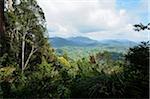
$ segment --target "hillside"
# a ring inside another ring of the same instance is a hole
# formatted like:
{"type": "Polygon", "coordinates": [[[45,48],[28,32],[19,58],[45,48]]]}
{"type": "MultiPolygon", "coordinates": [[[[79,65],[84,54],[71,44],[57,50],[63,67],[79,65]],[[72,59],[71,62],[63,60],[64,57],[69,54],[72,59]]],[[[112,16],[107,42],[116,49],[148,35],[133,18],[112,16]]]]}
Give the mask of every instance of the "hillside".
{"type": "Polygon", "coordinates": [[[55,38],[49,38],[49,42],[53,45],[52,46],[57,48],[58,47],[70,46],[75,45],[74,43],[66,39],[58,37],[53,37],[55,38]]]}
{"type": "Polygon", "coordinates": [[[136,45],[138,43],[129,40],[123,39],[114,39],[116,40],[112,39],[102,40],[98,41],[85,37],[73,37],[67,38],[53,37],[54,38],[49,38],[49,42],[53,45],[52,46],[56,48],[69,46],[76,47],[124,47],[128,48],[136,45]]]}

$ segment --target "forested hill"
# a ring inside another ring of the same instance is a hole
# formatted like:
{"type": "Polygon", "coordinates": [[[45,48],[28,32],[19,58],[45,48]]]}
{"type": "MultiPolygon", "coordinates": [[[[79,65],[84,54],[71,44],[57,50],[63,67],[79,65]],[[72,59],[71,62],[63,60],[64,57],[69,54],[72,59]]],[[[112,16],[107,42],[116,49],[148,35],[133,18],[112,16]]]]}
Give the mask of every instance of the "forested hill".
{"type": "Polygon", "coordinates": [[[67,38],[55,37],[49,38],[49,42],[53,45],[52,46],[57,48],[62,47],[70,46],[77,47],[97,47],[101,46],[101,47],[105,46],[110,47],[120,47],[124,46],[122,47],[128,47],[126,48],[132,47],[138,44],[136,42],[125,39],[113,39],[99,40],[100,41],[94,40],[86,37],[82,37],[78,36],[80,37],[73,37],[67,38]]]}
{"type": "MultiPolygon", "coordinates": [[[[46,20],[45,15],[42,9],[38,4],[37,0],[0,0],[0,99],[7,99],[11,98],[18,99],[34,99],[42,98],[55,99],[94,98],[135,98],[139,99],[143,98],[149,99],[149,48],[150,44],[148,41],[137,44],[133,42],[125,40],[125,41],[111,40],[97,41],[82,37],[75,37],[66,39],[62,38],[54,38],[50,39],[45,37],[46,32],[47,34],[46,24],[46,20]],[[115,47],[121,46],[120,47],[131,45],[136,45],[128,48],[126,53],[118,53],[118,50],[114,50],[117,52],[110,53],[109,51],[105,51],[101,52],[104,46],[112,46],[114,47],[107,47],[112,50],[115,47]],[[57,51],[54,47],[61,47],[64,46],[69,46],[71,49],[70,50],[60,55],[56,54],[57,51]],[[95,53],[91,55],[91,50],[86,51],[85,46],[90,49],[95,47],[92,46],[99,46],[95,53]],[[84,53],[80,53],[81,51],[85,52],[88,56],[79,59],[75,58],[73,54],[77,54],[77,57],[84,56],[84,53]],[[83,46],[83,48],[76,47],[76,49],[71,46],[83,46]],[[77,50],[78,54],[72,50],[72,49],[77,50]],[[70,57],[68,55],[69,52],[71,52],[70,57]],[[51,44],[54,46],[50,46],[51,44]]],[[[150,27],[140,24],[138,25],[134,25],[137,31],[142,31],[150,27]]],[[[53,8],[54,6],[47,4],[53,8]]]]}

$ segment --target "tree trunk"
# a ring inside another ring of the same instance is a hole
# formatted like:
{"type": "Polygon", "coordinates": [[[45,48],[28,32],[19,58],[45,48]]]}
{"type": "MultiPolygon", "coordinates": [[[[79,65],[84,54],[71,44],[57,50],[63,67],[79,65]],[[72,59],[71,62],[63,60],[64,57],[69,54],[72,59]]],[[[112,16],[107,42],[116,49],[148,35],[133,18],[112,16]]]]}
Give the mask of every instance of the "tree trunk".
{"type": "Polygon", "coordinates": [[[0,0],[0,32],[2,36],[4,33],[5,28],[4,21],[4,0],[0,0]]]}
{"type": "Polygon", "coordinates": [[[3,49],[5,49],[6,46],[5,47],[4,38],[5,38],[5,21],[4,21],[4,0],[0,0],[0,56],[2,56],[4,53],[3,49]],[[2,49],[2,48],[4,48],[2,49]]]}
{"type": "Polygon", "coordinates": [[[30,53],[25,63],[23,70],[26,68],[32,56],[32,55],[38,50],[34,48],[34,45],[32,45],[32,48],[30,53]]]}
{"type": "Polygon", "coordinates": [[[22,74],[24,70],[24,66],[25,54],[25,38],[26,34],[23,34],[22,41],[22,74]]]}

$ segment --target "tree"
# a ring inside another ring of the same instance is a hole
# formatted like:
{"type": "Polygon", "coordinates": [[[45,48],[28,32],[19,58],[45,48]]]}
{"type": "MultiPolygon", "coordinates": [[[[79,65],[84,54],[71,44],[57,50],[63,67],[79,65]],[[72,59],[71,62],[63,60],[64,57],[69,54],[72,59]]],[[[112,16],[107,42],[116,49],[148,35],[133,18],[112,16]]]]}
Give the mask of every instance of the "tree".
{"type": "MultiPolygon", "coordinates": [[[[129,49],[128,53],[125,55],[126,60],[130,63],[128,64],[131,65],[130,69],[133,70],[138,70],[147,75],[148,75],[149,69],[149,45],[150,47],[149,41],[145,42],[141,42],[141,44],[139,44],[139,45],[129,49]]],[[[133,30],[140,32],[138,31],[145,30],[150,30],[150,23],[149,23],[145,26],[141,23],[139,24],[132,25],[136,28],[133,30]]]]}
{"type": "Polygon", "coordinates": [[[4,52],[3,53],[2,47],[5,47],[4,39],[3,39],[5,35],[5,28],[4,15],[4,0],[1,0],[0,3],[0,56],[3,56],[4,52]]]}
{"type": "Polygon", "coordinates": [[[36,0],[30,0],[28,1],[24,0],[20,0],[20,3],[18,4],[14,3],[17,1],[15,0],[13,0],[13,3],[13,4],[11,2],[12,0],[8,0],[11,1],[8,3],[10,3],[5,13],[6,21],[6,29],[9,45],[9,50],[7,51],[9,55],[7,60],[8,60],[9,63],[12,63],[9,61],[16,62],[15,64],[19,65],[21,67],[22,71],[23,72],[27,66],[28,65],[32,63],[30,61],[34,54],[36,54],[35,57],[36,59],[40,59],[39,62],[41,62],[41,57],[38,56],[43,54],[40,52],[41,47],[47,42],[46,38],[44,36],[45,30],[46,32],[45,23],[45,19],[44,14],[42,10],[37,3],[36,0]],[[13,9],[12,7],[13,6],[13,9]]]}
{"type": "Polygon", "coordinates": [[[128,68],[133,71],[138,71],[146,75],[148,75],[149,71],[149,44],[150,46],[149,41],[147,42],[141,42],[141,44],[132,48],[130,48],[128,52],[125,56],[126,60],[129,64],[128,63],[128,68]]]}
{"type": "Polygon", "coordinates": [[[135,24],[134,27],[135,27],[134,30],[139,32],[139,31],[143,30],[147,30],[145,29],[150,30],[150,24],[149,22],[146,26],[141,23],[139,24],[135,24]]]}
{"type": "Polygon", "coordinates": [[[132,48],[130,48],[128,52],[125,56],[126,62],[124,74],[126,82],[125,88],[125,92],[127,96],[131,97],[148,98],[149,94],[149,64],[149,41],[147,42],[140,42],[142,43],[132,48]]]}
{"type": "Polygon", "coordinates": [[[0,28],[1,38],[4,34],[5,27],[4,22],[4,0],[1,0],[0,3],[0,28]]]}

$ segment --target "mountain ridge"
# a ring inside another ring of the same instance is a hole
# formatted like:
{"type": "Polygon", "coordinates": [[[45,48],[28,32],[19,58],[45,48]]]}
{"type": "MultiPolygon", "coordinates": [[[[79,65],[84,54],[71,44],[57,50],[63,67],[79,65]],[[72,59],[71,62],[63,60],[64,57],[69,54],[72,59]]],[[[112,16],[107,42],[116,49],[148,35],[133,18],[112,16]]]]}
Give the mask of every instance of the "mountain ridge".
{"type": "Polygon", "coordinates": [[[131,47],[137,44],[136,42],[126,39],[107,39],[101,40],[97,41],[99,40],[94,40],[87,37],[78,36],[76,37],[65,38],[59,37],[53,37],[49,38],[49,42],[53,45],[52,46],[57,48],[58,47],[72,46],[81,47],[86,47],[101,46],[122,46],[131,47]]]}

